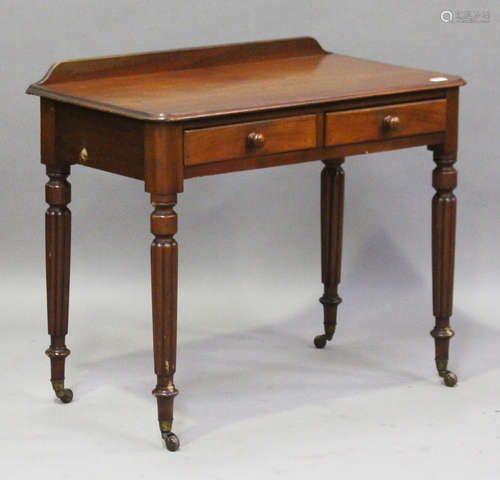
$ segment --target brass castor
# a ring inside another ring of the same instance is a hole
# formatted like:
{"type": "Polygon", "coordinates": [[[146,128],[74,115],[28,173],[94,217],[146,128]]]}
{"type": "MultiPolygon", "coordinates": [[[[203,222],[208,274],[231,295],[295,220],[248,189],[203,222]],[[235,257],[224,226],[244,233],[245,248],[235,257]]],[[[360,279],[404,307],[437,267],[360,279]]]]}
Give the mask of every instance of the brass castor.
{"type": "Polygon", "coordinates": [[[62,403],[69,403],[72,401],[73,397],[73,393],[71,389],[65,389],[60,393],[56,393],[56,396],[60,399],[62,403]]]}
{"type": "Polygon", "coordinates": [[[179,439],[178,438],[175,433],[171,432],[162,432],[162,438],[164,439],[166,446],[167,450],[172,451],[177,451],[180,445],[179,439]]]}
{"type": "Polygon", "coordinates": [[[314,344],[316,348],[320,349],[324,348],[327,342],[327,338],[325,334],[321,334],[323,335],[319,335],[314,338],[314,344]]]}
{"type": "Polygon", "coordinates": [[[64,388],[64,381],[52,381],[53,388],[55,392],[57,398],[61,400],[61,402],[66,404],[71,402],[73,398],[73,393],[71,389],[64,388]]]}
{"type": "Polygon", "coordinates": [[[457,383],[458,380],[456,374],[450,371],[447,370],[443,372],[440,372],[440,376],[443,377],[444,383],[446,386],[450,387],[454,387],[457,383]]]}

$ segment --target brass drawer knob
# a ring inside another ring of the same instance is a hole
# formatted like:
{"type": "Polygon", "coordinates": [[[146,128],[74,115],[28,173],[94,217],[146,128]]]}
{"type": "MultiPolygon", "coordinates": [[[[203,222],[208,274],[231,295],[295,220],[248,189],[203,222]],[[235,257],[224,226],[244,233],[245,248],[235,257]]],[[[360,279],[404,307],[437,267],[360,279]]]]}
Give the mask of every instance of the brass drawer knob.
{"type": "Polygon", "coordinates": [[[247,140],[248,147],[259,148],[263,147],[265,142],[265,138],[263,134],[261,133],[252,132],[248,135],[247,140]]]}
{"type": "Polygon", "coordinates": [[[400,128],[400,118],[397,116],[388,115],[384,118],[383,123],[384,127],[388,130],[399,130],[400,128]]]}

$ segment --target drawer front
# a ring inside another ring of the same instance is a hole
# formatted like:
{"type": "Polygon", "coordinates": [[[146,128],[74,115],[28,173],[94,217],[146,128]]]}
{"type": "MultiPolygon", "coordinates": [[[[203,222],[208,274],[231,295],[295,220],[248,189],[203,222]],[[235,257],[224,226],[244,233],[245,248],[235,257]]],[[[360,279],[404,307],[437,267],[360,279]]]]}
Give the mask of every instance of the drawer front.
{"type": "Polygon", "coordinates": [[[446,124],[446,100],[438,100],[426,101],[346,111],[326,113],[326,145],[335,145],[377,140],[443,131],[446,124]]]}
{"type": "Polygon", "coordinates": [[[251,156],[283,152],[313,148],[317,146],[317,115],[308,115],[289,117],[260,121],[188,130],[184,131],[184,165],[193,165],[251,156]]]}

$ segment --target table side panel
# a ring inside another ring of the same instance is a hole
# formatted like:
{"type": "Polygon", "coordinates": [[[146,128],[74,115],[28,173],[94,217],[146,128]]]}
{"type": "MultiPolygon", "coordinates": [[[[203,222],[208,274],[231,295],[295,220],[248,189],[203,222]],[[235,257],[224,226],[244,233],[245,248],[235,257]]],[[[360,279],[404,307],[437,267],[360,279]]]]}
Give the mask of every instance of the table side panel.
{"type": "Polygon", "coordinates": [[[144,125],[142,121],[56,102],[56,158],[74,164],[79,164],[121,175],[138,179],[144,179],[144,125]],[[81,155],[82,149],[86,149],[86,157],[81,155]]]}

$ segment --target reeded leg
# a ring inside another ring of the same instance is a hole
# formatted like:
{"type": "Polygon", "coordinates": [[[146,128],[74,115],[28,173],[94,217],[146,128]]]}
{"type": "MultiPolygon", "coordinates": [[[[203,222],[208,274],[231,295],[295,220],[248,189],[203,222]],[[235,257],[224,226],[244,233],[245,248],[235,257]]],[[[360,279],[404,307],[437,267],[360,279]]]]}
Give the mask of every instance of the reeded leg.
{"type": "Polygon", "coordinates": [[[157,384],[153,392],[157,399],[159,426],[168,450],[173,451],[179,449],[179,441],[176,435],[172,432],[173,410],[174,397],[179,393],[174,386],[173,379],[176,367],[177,294],[177,265],[178,261],[177,244],[173,237],[177,230],[177,215],[173,209],[176,203],[176,195],[170,196],[152,195],[152,203],[155,209],[151,215],[151,231],[154,235],[154,239],[151,245],[151,262],[154,358],[154,366],[157,377],[157,384]]]}
{"type": "Polygon", "coordinates": [[[70,172],[70,166],[47,166],[47,173],[49,180],[46,185],[46,200],[49,205],[45,216],[46,246],[46,273],[47,295],[48,332],[51,337],[51,343],[46,352],[51,362],[51,382],[57,397],[64,403],[70,403],[73,397],[72,390],[64,388],[64,378],[65,358],[71,353],[64,343],[68,328],[69,279],[70,269],[71,220],[71,213],[67,206],[71,199],[71,190],[67,178],[70,172]]]}
{"type": "Polygon", "coordinates": [[[344,161],[344,157],[339,159],[325,160],[321,176],[321,240],[322,262],[322,281],[324,285],[324,294],[319,300],[324,308],[324,334],[315,337],[314,343],[317,348],[323,348],[328,340],[332,339],[336,328],[337,308],[342,300],[338,295],[338,284],[340,283],[343,223],[344,183],[344,172],[341,166],[344,161]]]}
{"type": "Polygon", "coordinates": [[[453,165],[456,159],[456,154],[444,154],[436,150],[434,154],[434,160],[437,165],[433,172],[433,186],[436,190],[432,203],[432,247],[433,291],[433,312],[436,319],[435,328],[430,332],[435,340],[435,358],[437,370],[447,386],[454,386],[458,382],[455,374],[447,369],[450,338],[455,334],[450,327],[450,317],[452,313],[454,262],[456,211],[456,198],[453,191],[457,184],[457,173],[453,165]]]}

